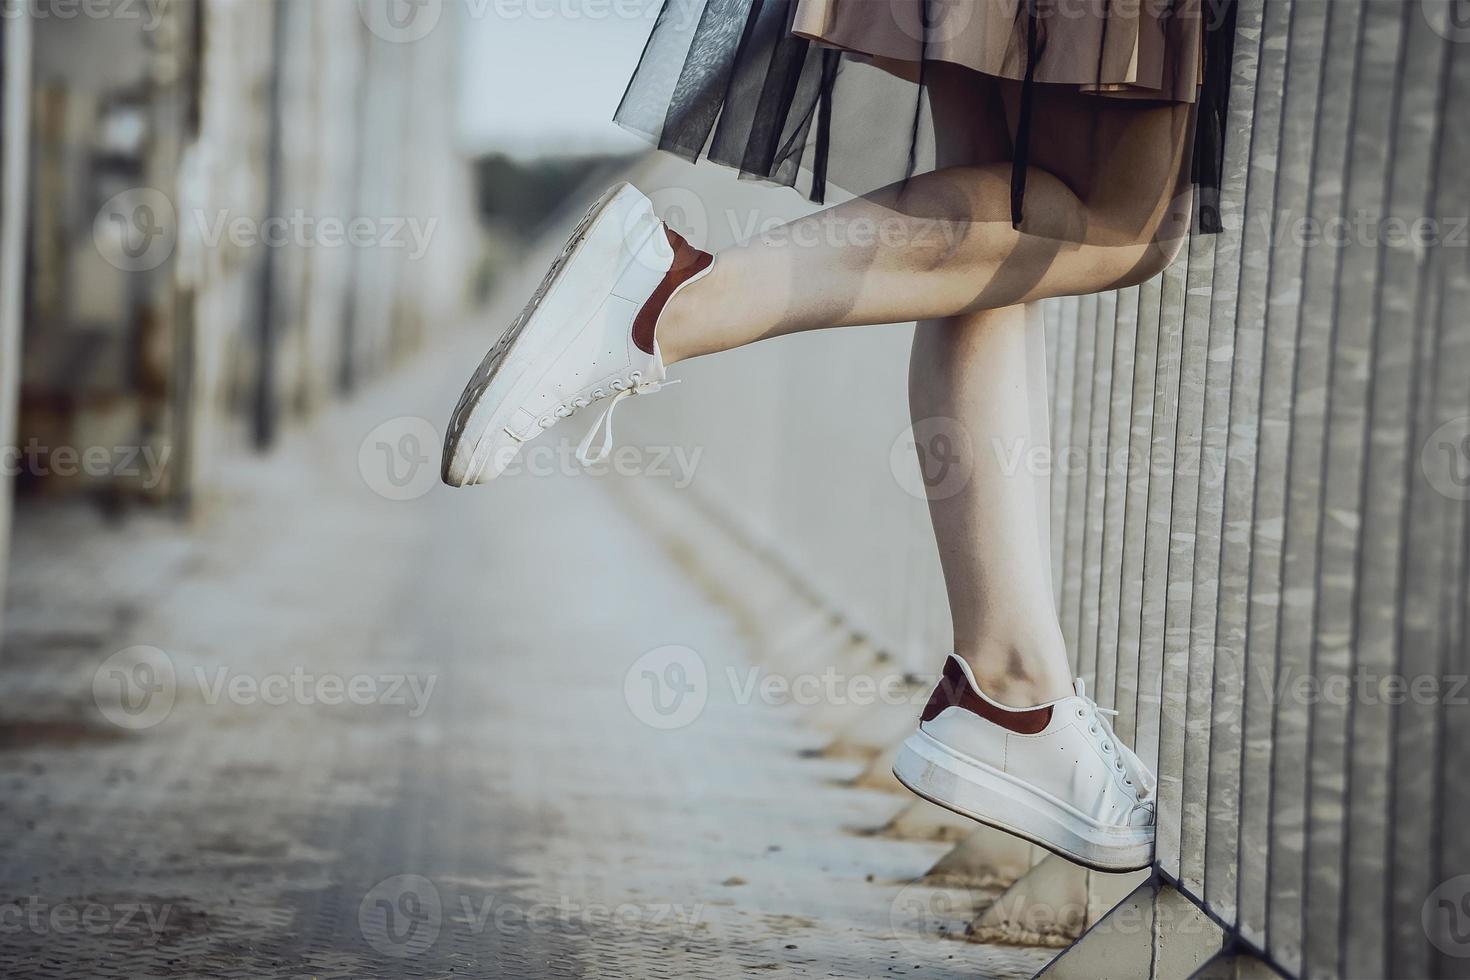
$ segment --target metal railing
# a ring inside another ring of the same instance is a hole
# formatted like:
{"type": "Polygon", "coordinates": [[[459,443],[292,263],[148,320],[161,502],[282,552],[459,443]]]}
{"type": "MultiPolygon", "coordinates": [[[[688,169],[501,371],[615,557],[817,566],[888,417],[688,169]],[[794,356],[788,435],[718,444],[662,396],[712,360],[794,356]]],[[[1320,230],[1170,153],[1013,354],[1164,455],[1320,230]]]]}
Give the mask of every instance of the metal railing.
{"type": "MultiPolygon", "coordinates": [[[[1242,949],[1293,975],[1470,976],[1470,836],[1459,822],[1470,809],[1462,762],[1470,735],[1467,575],[1470,571],[1470,165],[1470,29],[1460,8],[1433,0],[1241,0],[1223,208],[1226,233],[1197,237],[1166,275],[1134,289],[1045,303],[1055,461],[1052,486],[1053,559],[1061,620],[1077,669],[1145,759],[1157,759],[1160,805],[1156,879],[1209,912],[1218,947],[1242,949]]],[[[909,335],[905,328],[798,337],[689,365],[675,420],[648,409],[645,427],[703,453],[693,490],[780,560],[859,633],[912,670],[932,673],[949,637],[944,595],[925,505],[912,488],[905,378],[909,335]]],[[[643,175],[717,247],[734,237],[737,214],[780,219],[792,196],[726,185],[724,177],[653,162],[643,175]]]]}

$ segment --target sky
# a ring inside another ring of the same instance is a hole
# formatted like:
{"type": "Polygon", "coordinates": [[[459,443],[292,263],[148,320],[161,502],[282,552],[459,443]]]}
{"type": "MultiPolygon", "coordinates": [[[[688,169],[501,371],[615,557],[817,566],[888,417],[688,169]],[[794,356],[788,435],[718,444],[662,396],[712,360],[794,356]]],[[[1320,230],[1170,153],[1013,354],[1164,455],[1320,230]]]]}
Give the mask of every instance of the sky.
{"type": "Polygon", "coordinates": [[[461,59],[460,120],[466,149],[472,153],[499,152],[526,158],[545,153],[631,151],[646,145],[610,121],[652,27],[660,0],[443,0],[456,6],[465,41],[461,59]]]}

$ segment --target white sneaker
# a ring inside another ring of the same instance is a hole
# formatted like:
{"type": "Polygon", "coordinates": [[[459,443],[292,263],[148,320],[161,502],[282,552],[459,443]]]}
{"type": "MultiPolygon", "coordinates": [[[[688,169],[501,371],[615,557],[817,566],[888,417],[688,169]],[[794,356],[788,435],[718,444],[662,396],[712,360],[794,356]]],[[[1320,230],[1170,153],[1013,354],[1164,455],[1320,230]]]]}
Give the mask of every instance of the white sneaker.
{"type": "Polygon", "coordinates": [[[488,353],[463,392],[446,434],[442,466],[442,480],[453,487],[486,482],[505,471],[526,442],[595,401],[613,399],[579,446],[578,457],[585,465],[605,458],[611,448],[613,409],[627,396],[655,392],[667,381],[656,339],[657,320],[665,305],[678,291],[708,273],[714,257],[691,246],[657,217],[648,198],[628,183],[621,183],[608,190],[585,216],[522,313],[488,353]],[[593,437],[605,426],[604,442],[597,452],[590,452],[593,437]]]}
{"type": "Polygon", "coordinates": [[[1075,694],[1034,708],[1016,709],[997,704],[981,692],[967,663],[952,654],[921,718],[919,730],[905,741],[893,769],[896,777],[918,795],[978,821],[1025,838],[1075,862],[1103,871],[1130,871],[1152,864],[1155,834],[1154,777],[1137,757],[1118,741],[1103,715],[1111,713],[1086,697],[1082,680],[1075,683],[1075,694]]]}

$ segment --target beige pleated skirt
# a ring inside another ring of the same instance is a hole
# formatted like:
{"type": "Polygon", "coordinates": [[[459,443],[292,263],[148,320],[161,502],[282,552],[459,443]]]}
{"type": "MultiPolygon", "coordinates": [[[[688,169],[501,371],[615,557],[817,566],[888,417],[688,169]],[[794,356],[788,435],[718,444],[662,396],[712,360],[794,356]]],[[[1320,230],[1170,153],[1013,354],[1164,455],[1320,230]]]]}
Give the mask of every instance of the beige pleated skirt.
{"type": "MultiPolygon", "coordinates": [[[[1004,82],[1019,82],[1014,120],[984,95],[992,86],[975,87],[979,128],[998,127],[990,146],[1006,146],[1012,166],[1012,222],[1025,232],[1025,187],[1034,132],[1045,127],[1059,102],[1046,96],[1058,87],[1070,87],[1101,110],[1114,100],[1144,100],[1178,110],[1180,152],[1173,153],[1181,189],[1194,185],[1199,230],[1220,231],[1219,201],[1238,0],[666,0],[615,117],[620,124],[690,161],[706,158],[738,170],[741,176],[795,187],[813,201],[823,202],[829,184],[856,196],[938,166],[939,125],[925,96],[930,82],[953,73],[928,74],[935,65],[957,65],[1004,82]]],[[[1071,166],[1077,172],[1104,174],[1111,147],[1104,141],[1078,138],[1071,166]]]]}
{"type": "MultiPolygon", "coordinates": [[[[1035,5],[1040,51],[1033,79],[1039,83],[1076,86],[1078,90],[1115,97],[1194,102],[1203,81],[1203,17],[1199,0],[1042,0],[1035,5]]],[[[867,59],[893,73],[913,79],[922,60],[955,63],[994,77],[1024,81],[1028,62],[1028,19],[1023,0],[968,0],[926,5],[923,0],[797,0],[792,26],[792,34],[867,59]],[[930,24],[921,23],[927,5],[930,24]]]]}

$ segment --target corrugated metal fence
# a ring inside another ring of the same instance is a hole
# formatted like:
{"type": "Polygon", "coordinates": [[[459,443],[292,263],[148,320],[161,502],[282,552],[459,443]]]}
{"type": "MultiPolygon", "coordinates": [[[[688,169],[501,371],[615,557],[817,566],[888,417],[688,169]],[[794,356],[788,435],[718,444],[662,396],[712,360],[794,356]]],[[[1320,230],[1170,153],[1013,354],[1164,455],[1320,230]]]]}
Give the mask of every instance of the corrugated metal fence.
{"type": "MultiPolygon", "coordinates": [[[[1062,623],[1079,672],[1145,759],[1158,758],[1160,808],[1157,871],[1245,946],[1291,974],[1331,976],[1470,976],[1470,798],[1463,762],[1470,743],[1470,651],[1465,630],[1470,539],[1470,165],[1470,25],[1463,6],[1431,0],[1241,0],[1224,203],[1226,234],[1196,238],[1166,275],[1132,290],[1045,303],[1055,459],[1053,474],[1054,559],[1062,623]]],[[[861,634],[916,671],[933,671],[949,630],[925,506],[904,487],[906,329],[801,336],[689,366],[677,421],[640,406],[648,425],[704,452],[694,490],[774,553],[861,634]]],[[[681,186],[660,203],[693,213],[714,246],[731,239],[710,201],[728,202],[727,215],[771,212],[771,195],[672,170],[643,177],[681,186]]]]}

